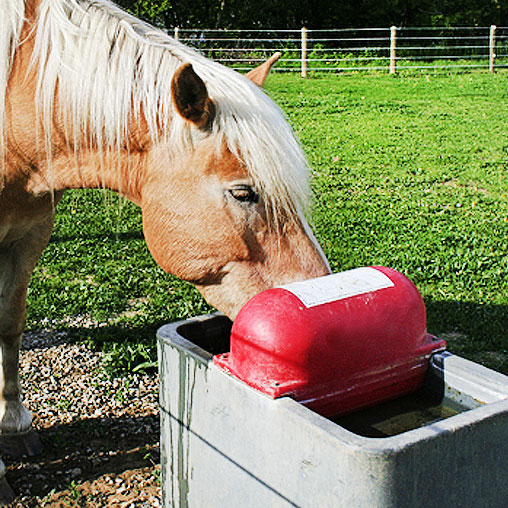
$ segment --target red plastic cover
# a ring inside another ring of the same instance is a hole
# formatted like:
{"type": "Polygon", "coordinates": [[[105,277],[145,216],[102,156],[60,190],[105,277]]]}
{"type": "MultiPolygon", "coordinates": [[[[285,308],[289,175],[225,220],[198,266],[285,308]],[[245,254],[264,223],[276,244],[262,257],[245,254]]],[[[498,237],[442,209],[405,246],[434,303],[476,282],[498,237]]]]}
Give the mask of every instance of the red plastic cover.
{"type": "Polygon", "coordinates": [[[242,308],[233,324],[231,335],[231,352],[214,357],[214,363],[251,386],[272,397],[290,396],[325,416],[341,414],[416,390],[421,386],[432,353],[446,348],[445,342],[426,333],[426,318],[424,302],[415,286],[401,273],[387,267],[364,267],[348,271],[267,290],[255,296],[242,308]]]}

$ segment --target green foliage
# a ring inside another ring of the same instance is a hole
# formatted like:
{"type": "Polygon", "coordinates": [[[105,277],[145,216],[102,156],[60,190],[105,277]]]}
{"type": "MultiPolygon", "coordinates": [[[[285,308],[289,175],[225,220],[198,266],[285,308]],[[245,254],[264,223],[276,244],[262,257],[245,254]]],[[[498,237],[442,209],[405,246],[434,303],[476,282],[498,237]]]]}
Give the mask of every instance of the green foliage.
{"type": "Polygon", "coordinates": [[[106,371],[113,375],[129,373],[144,372],[151,371],[157,368],[157,357],[155,348],[148,344],[143,343],[121,342],[112,342],[105,350],[105,363],[106,371]]]}
{"type": "Polygon", "coordinates": [[[255,28],[294,29],[303,26],[314,29],[354,27],[425,26],[489,26],[494,23],[500,26],[506,26],[508,19],[508,4],[494,0],[382,0],[368,0],[331,2],[327,0],[266,0],[262,2],[251,0],[216,0],[204,2],[161,0],[118,0],[119,4],[135,15],[163,28],[170,29],[176,26],[194,28],[222,28],[251,29],[255,28]]]}

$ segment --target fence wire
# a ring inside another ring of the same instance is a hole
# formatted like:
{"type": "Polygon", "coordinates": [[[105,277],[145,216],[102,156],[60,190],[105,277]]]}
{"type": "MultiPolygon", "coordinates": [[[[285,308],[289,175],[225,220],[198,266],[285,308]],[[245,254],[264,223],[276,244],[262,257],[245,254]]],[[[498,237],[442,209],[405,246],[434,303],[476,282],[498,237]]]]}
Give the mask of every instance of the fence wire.
{"type": "Polygon", "coordinates": [[[206,56],[241,71],[248,71],[278,51],[283,54],[275,70],[306,73],[317,71],[342,72],[351,71],[405,71],[427,69],[452,69],[485,68],[491,70],[508,67],[508,27],[426,27],[381,28],[320,30],[217,30],[175,29],[174,34],[180,41],[197,49],[206,56]]]}

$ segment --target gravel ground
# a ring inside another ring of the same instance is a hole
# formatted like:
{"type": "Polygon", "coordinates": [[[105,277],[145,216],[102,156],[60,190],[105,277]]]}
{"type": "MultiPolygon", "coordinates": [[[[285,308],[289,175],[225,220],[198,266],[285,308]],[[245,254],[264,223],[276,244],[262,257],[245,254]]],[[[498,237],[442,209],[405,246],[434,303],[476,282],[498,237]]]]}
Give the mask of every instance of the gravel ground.
{"type": "Polygon", "coordinates": [[[25,403],[34,416],[34,426],[43,443],[43,452],[37,456],[17,458],[3,455],[7,470],[7,479],[18,497],[8,506],[19,508],[44,507],[161,507],[160,492],[158,390],[158,375],[135,375],[129,378],[109,378],[101,369],[102,353],[91,351],[86,345],[70,343],[65,333],[40,332],[25,335],[21,355],[21,374],[25,403]]]}

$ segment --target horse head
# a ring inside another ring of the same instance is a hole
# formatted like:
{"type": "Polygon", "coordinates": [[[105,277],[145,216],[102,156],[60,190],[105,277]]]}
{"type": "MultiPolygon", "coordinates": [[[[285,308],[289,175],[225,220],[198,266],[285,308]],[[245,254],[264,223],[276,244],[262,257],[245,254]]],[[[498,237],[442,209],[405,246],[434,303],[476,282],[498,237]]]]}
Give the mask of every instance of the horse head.
{"type": "MultiPolygon", "coordinates": [[[[153,257],[164,270],[194,284],[208,302],[230,317],[234,317],[247,300],[262,290],[292,281],[316,277],[329,273],[329,266],[308,225],[297,197],[287,190],[292,184],[305,185],[304,182],[277,182],[281,185],[267,185],[262,176],[253,175],[245,160],[248,147],[230,145],[216,123],[223,105],[210,97],[206,85],[190,64],[183,64],[174,75],[171,88],[176,111],[190,129],[193,137],[192,149],[176,153],[165,141],[151,149],[141,199],[145,239],[153,257]],[[283,204],[273,193],[284,194],[283,204]]],[[[269,65],[248,75],[256,85],[262,85],[269,65]]],[[[300,174],[280,169],[279,175],[271,175],[271,179],[298,178],[300,174]]],[[[243,115],[259,119],[259,112],[249,112],[243,115]]]]}

